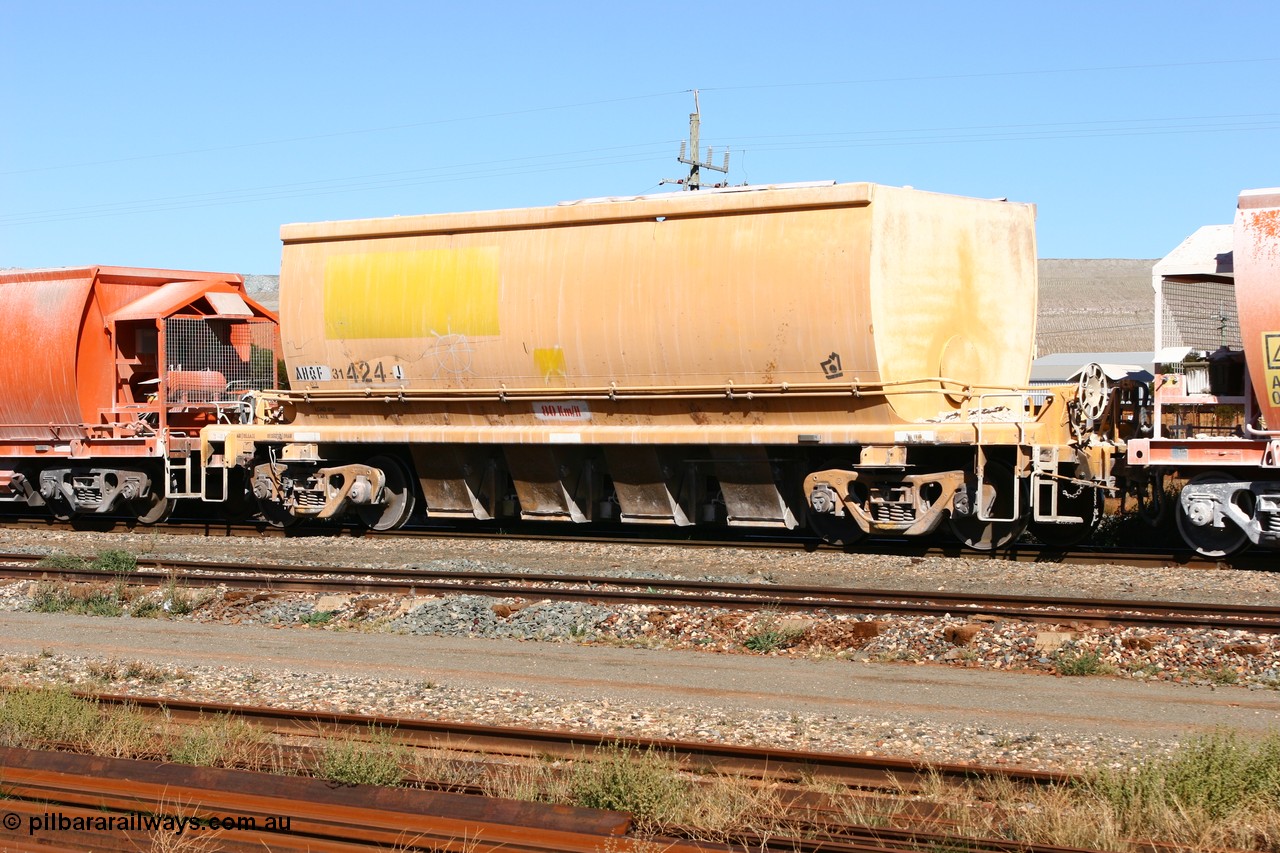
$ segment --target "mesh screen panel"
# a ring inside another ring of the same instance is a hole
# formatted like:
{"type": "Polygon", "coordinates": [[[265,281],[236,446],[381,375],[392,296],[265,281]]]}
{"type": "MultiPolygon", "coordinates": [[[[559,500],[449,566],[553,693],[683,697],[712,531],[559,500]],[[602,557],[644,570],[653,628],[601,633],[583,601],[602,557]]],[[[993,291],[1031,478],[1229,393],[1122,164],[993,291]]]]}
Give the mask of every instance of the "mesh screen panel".
{"type": "Polygon", "coordinates": [[[1162,286],[1161,315],[1163,347],[1190,347],[1198,350],[1213,351],[1224,345],[1238,351],[1242,349],[1234,286],[1223,282],[1205,282],[1189,283],[1165,281],[1162,286]]]}
{"type": "Polygon", "coordinates": [[[269,322],[248,322],[239,320],[171,318],[165,321],[166,399],[171,402],[236,402],[245,391],[270,388],[276,385],[276,326],[269,322]]]}

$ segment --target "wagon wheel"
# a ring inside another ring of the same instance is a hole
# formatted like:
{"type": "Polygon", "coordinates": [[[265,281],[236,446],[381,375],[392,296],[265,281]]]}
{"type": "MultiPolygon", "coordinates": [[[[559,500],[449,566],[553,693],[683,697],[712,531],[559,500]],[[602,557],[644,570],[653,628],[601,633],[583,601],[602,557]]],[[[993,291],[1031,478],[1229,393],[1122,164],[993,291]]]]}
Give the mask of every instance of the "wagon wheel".
{"type": "MultiPolygon", "coordinates": [[[[823,541],[832,545],[850,546],[865,538],[867,534],[846,508],[845,513],[839,516],[833,513],[816,511],[808,500],[804,500],[806,526],[823,541]]],[[[831,459],[817,466],[819,470],[831,469],[852,470],[847,462],[839,459],[831,459]]],[[[860,483],[855,483],[853,489],[865,489],[860,483]]]]}
{"type": "Polygon", "coordinates": [[[1187,483],[1180,494],[1175,511],[1178,530],[1187,544],[1203,556],[1210,557],[1225,557],[1240,551],[1249,544],[1248,536],[1231,520],[1223,518],[1223,528],[1214,527],[1208,517],[1212,510],[1210,502],[1195,500],[1196,487],[1231,482],[1233,478],[1217,471],[1198,475],[1187,483]],[[1197,525],[1197,521],[1208,522],[1197,525]]]}
{"type": "Polygon", "coordinates": [[[250,519],[257,509],[255,499],[246,484],[244,475],[240,469],[234,469],[228,472],[228,478],[226,486],[226,498],[221,505],[221,514],[223,518],[232,523],[241,523],[250,519]]]}
{"type": "Polygon", "coordinates": [[[1157,473],[1147,482],[1137,494],[1137,514],[1148,525],[1154,527],[1159,526],[1166,516],[1168,505],[1164,489],[1164,482],[1162,474],[1157,473]]]}
{"type": "Polygon", "coordinates": [[[169,518],[177,502],[160,494],[157,489],[152,489],[148,496],[137,499],[131,502],[131,506],[137,517],[137,521],[141,524],[150,526],[164,522],[169,518]]]}
{"type": "Polygon", "coordinates": [[[855,544],[867,535],[860,525],[849,515],[839,516],[829,513],[818,513],[809,508],[806,513],[807,524],[812,531],[827,544],[849,546],[855,544]]]}
{"type": "Polygon", "coordinates": [[[1013,496],[1014,472],[1008,465],[998,462],[988,462],[985,469],[982,496],[970,494],[970,512],[962,514],[952,511],[950,515],[950,527],[954,535],[968,547],[981,551],[991,551],[1013,541],[1026,529],[1028,518],[1026,507],[1027,489],[1019,488],[1019,504],[1014,521],[983,521],[979,519],[977,510],[980,501],[987,515],[1006,517],[1014,514],[1013,496]]]}
{"type": "Polygon", "coordinates": [[[302,519],[292,514],[280,503],[267,499],[256,498],[259,516],[270,526],[282,529],[292,528],[301,523],[302,519]]]}
{"type": "Polygon", "coordinates": [[[385,483],[383,491],[383,503],[357,507],[357,513],[361,521],[369,528],[375,530],[390,530],[399,528],[408,520],[415,507],[414,482],[402,463],[391,457],[379,456],[366,461],[368,466],[382,470],[385,477],[385,483]]]}

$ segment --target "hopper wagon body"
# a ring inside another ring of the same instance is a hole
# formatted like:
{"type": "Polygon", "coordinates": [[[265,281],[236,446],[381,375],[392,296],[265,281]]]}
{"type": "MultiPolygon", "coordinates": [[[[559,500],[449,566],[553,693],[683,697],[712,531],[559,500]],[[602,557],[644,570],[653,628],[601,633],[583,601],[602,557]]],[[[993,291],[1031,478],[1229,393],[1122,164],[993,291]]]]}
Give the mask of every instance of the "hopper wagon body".
{"type": "Polygon", "coordinates": [[[291,387],[258,396],[253,424],[208,427],[202,436],[208,465],[246,470],[263,511],[279,523],[357,513],[374,528],[399,527],[417,507],[429,517],[486,520],[511,515],[529,519],[686,525],[704,521],[791,528],[808,523],[830,540],[849,541],[867,533],[923,535],[948,518],[966,542],[988,548],[1033,519],[1060,530],[1083,522],[1059,480],[1106,481],[1104,452],[1079,447],[1064,394],[1032,407],[1025,389],[1034,348],[1036,297],[1034,207],[856,183],[748,188],[576,202],[550,207],[284,226],[280,295],[282,351],[291,387]]]}

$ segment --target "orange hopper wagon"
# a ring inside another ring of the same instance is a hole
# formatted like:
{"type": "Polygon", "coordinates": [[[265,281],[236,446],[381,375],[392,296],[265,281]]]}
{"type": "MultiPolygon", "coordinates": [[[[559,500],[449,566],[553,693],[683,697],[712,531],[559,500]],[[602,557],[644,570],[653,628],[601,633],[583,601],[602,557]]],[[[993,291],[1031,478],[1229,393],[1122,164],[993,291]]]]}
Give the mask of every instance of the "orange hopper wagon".
{"type": "Polygon", "coordinates": [[[150,523],[164,518],[178,498],[199,498],[203,490],[226,499],[226,487],[204,489],[198,459],[200,427],[234,419],[243,394],[273,386],[278,347],[275,316],[247,296],[242,276],[220,273],[93,266],[0,272],[0,336],[28,356],[9,359],[0,376],[0,501],[49,509],[56,517],[120,512],[150,523]]]}

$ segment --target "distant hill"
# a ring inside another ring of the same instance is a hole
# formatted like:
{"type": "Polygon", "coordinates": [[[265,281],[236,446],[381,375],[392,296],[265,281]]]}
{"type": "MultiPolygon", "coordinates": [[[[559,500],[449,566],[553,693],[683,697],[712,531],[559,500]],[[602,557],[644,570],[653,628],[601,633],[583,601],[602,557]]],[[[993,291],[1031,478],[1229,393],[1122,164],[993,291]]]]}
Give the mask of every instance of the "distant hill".
{"type": "Polygon", "coordinates": [[[1139,259],[1041,259],[1038,264],[1039,292],[1037,335],[1038,354],[1042,356],[1060,352],[1098,352],[1151,351],[1154,345],[1154,292],[1152,288],[1152,268],[1156,261],[1139,259]]]}
{"type": "Polygon", "coordinates": [[[279,301],[279,275],[248,275],[244,276],[247,291],[251,297],[272,311],[278,311],[279,301]]]}
{"type": "MultiPolygon", "coordinates": [[[[1153,295],[1151,277],[1154,260],[1115,259],[1040,259],[1039,264],[1038,355],[1047,355],[1059,352],[1095,352],[1150,351],[1153,347],[1153,295]]],[[[246,284],[251,295],[271,310],[278,309],[278,275],[246,275],[246,284]]]]}

